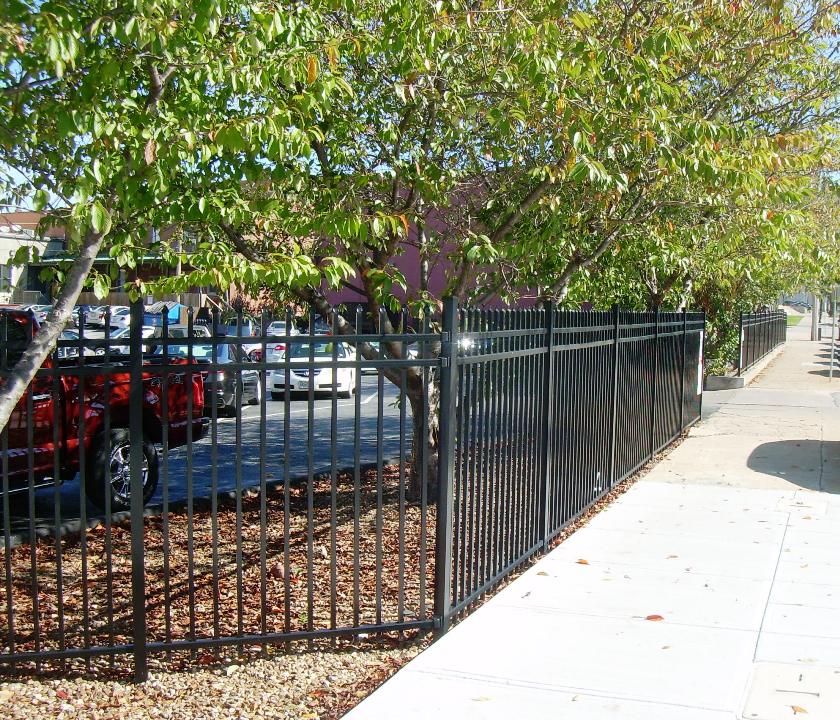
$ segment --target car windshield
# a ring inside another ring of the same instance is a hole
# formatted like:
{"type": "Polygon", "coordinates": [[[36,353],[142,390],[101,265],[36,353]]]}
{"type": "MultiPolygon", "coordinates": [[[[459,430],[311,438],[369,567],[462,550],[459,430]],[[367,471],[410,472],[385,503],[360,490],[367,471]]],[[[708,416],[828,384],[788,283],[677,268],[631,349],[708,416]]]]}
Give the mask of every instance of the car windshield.
{"type": "Polygon", "coordinates": [[[269,325],[268,330],[270,332],[280,332],[285,333],[286,329],[286,322],[273,322],[269,325]]]}
{"type": "MultiPolygon", "coordinates": [[[[332,357],[335,343],[331,342],[321,342],[312,344],[314,357],[332,357]]],[[[290,352],[290,358],[299,359],[305,359],[310,357],[310,343],[292,345],[290,352]]],[[[337,348],[337,357],[346,357],[343,345],[339,344],[337,348]]]]}

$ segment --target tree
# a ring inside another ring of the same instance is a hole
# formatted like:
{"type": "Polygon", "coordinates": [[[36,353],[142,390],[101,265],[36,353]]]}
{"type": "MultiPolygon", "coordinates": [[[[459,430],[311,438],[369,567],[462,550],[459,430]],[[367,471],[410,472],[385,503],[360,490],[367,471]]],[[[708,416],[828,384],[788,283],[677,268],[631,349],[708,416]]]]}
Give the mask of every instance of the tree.
{"type": "MultiPolygon", "coordinates": [[[[278,133],[276,129],[308,124],[317,103],[341,84],[322,84],[319,97],[306,91],[248,114],[236,104],[238,93],[269,81],[265,70],[282,68],[283,77],[304,82],[311,72],[312,53],[331,38],[319,13],[299,7],[284,12],[272,3],[144,1],[118,6],[103,2],[48,2],[31,5],[15,0],[6,5],[0,36],[0,165],[4,168],[7,200],[16,203],[28,195],[37,209],[49,208],[48,223],[63,224],[70,233],[69,252],[77,258],[58,274],[63,285],[47,321],[6,380],[0,404],[0,426],[5,425],[15,404],[53,347],[86,281],[104,297],[120,266],[135,267],[150,228],[161,227],[220,195],[227,197],[240,186],[244,170],[240,164],[210,152],[204,139],[209,134],[232,146],[249,138],[269,137],[274,153],[299,152],[300,140],[291,133],[278,133]],[[110,277],[94,271],[94,261],[102,251],[113,260],[110,277]]],[[[277,267],[277,273],[303,274],[311,264],[292,257],[277,267]]]]}
{"type": "MultiPolygon", "coordinates": [[[[802,180],[831,138],[837,73],[834,54],[820,44],[835,30],[836,14],[828,2],[540,2],[521,0],[497,4],[451,0],[347,0],[343,3],[300,7],[317,31],[290,61],[283,34],[226,47],[230,70],[219,70],[210,84],[224,101],[210,102],[207,119],[172,120],[193,139],[191,161],[172,169],[171,197],[156,206],[156,220],[182,223],[198,240],[188,272],[155,285],[158,291],[203,284],[234,285],[312,304],[326,319],[333,313],[323,288],[352,285],[374,313],[407,300],[416,312],[436,314],[442,298],[429,290],[427,267],[439,255],[448,261],[445,292],[465,300],[516,299],[528,288],[543,298],[569,303],[639,292],[659,303],[686,280],[669,278],[698,253],[728,237],[730,221],[748,229],[785,225],[802,201],[802,180]],[[416,250],[419,282],[410,286],[396,260],[416,250]],[[641,272],[621,272],[622,261],[648,263],[641,272]]],[[[426,438],[420,436],[420,406],[436,404],[436,386],[424,400],[419,370],[406,380],[415,423],[415,446],[436,444],[435,412],[426,438]]],[[[399,343],[382,343],[392,357],[402,356],[399,343]]],[[[162,242],[160,253],[174,260],[178,250],[162,242]]],[[[386,317],[384,333],[398,331],[386,317]]],[[[248,12],[232,26],[252,22],[248,12]]]]}

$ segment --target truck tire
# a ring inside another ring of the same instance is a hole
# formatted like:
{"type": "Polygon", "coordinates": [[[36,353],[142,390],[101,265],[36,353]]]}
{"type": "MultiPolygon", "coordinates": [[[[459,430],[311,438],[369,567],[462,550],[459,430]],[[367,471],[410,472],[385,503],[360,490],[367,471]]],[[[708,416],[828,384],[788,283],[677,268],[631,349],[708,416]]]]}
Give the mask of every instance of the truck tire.
{"type": "MultiPolygon", "coordinates": [[[[111,429],[108,435],[103,432],[97,437],[91,449],[86,465],[85,487],[88,496],[93,503],[103,510],[106,508],[106,493],[110,495],[112,512],[130,510],[130,438],[128,428],[111,429]],[[110,467],[110,483],[108,471],[110,467]]],[[[144,438],[143,444],[144,464],[143,506],[147,504],[154,494],[158,483],[158,456],[156,446],[144,438]]]]}

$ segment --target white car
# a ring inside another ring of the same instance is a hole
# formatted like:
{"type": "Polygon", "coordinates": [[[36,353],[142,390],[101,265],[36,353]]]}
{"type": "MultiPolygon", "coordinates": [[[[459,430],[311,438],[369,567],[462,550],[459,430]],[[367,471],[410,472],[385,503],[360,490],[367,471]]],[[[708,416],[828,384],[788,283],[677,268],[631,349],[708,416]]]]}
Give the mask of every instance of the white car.
{"type": "MultiPolygon", "coordinates": [[[[356,369],[351,367],[318,367],[316,366],[332,363],[334,350],[338,361],[355,361],[355,351],[349,344],[327,341],[317,342],[311,348],[310,343],[292,344],[290,362],[309,361],[311,351],[315,367],[292,367],[289,373],[289,392],[308,391],[312,387],[315,392],[332,392],[334,387],[340,397],[349,398],[355,393],[356,383],[356,369]]],[[[286,387],[286,370],[278,369],[271,372],[268,385],[273,400],[283,400],[286,387]]],[[[286,359],[284,350],[281,359],[286,359]]]]}
{"type": "MultiPolygon", "coordinates": [[[[127,327],[130,325],[130,308],[126,306],[110,306],[110,326],[118,328],[127,327]]],[[[105,324],[108,306],[101,306],[98,311],[89,313],[86,320],[88,325],[93,325],[104,326],[105,324]]]]}
{"type": "Polygon", "coordinates": [[[128,328],[130,325],[130,308],[124,307],[118,307],[113,310],[110,319],[110,326],[113,328],[128,328]]]}
{"type": "MultiPolygon", "coordinates": [[[[275,320],[268,325],[266,329],[266,336],[285,336],[287,333],[287,323],[283,320],[275,320]]],[[[294,323],[288,329],[288,335],[297,335],[300,333],[294,323]]]]}

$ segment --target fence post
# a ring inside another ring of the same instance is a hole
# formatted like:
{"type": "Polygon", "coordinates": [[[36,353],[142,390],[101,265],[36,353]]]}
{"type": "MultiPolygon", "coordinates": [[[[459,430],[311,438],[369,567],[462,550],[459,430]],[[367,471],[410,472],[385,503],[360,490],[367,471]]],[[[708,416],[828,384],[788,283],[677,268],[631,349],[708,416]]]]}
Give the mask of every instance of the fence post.
{"type": "Polygon", "coordinates": [[[685,385],[687,338],[687,312],[684,307],[683,312],[682,343],[681,360],[681,367],[680,380],[681,384],[680,407],[680,424],[679,422],[680,433],[684,429],[685,389],[685,385]]]}
{"type": "Polygon", "coordinates": [[[700,389],[700,398],[699,403],[698,418],[702,418],[703,396],[705,365],[705,353],[704,355],[706,332],[706,313],[704,309],[702,312],[702,332],[701,330],[699,353],[698,372],[701,376],[698,381],[700,389]]]}
{"type": "Polygon", "coordinates": [[[454,485],[454,458],[457,403],[457,358],[458,312],[456,298],[444,298],[441,354],[440,359],[440,382],[438,472],[438,494],[436,524],[434,610],[436,622],[436,637],[445,634],[449,627],[452,602],[451,586],[452,582],[452,552],[454,485]]]}
{"type": "Polygon", "coordinates": [[[655,430],[656,414],[658,373],[659,363],[659,337],[660,311],[658,307],[655,312],[654,352],[654,363],[651,400],[650,441],[650,457],[653,457],[656,450],[655,443],[655,430]]]}
{"type": "Polygon", "coordinates": [[[131,550],[132,564],[132,607],[134,678],[136,682],[144,682],[148,677],[146,637],[144,551],[143,485],[142,468],[144,459],[143,446],[143,422],[142,418],[143,396],[142,331],[144,306],[140,300],[131,303],[130,314],[130,335],[129,339],[130,355],[129,375],[130,379],[129,396],[130,483],[131,550]]]}
{"type": "Polygon", "coordinates": [[[741,376],[744,360],[743,356],[744,350],[744,314],[739,312],[739,334],[738,357],[737,376],[741,376]]]}
{"type": "Polygon", "coordinates": [[[616,458],[617,424],[618,382],[619,354],[620,310],[617,304],[613,308],[613,321],[612,386],[611,429],[610,456],[610,487],[614,486],[616,482],[616,458]]]}
{"type": "Polygon", "coordinates": [[[547,355],[544,368],[544,403],[542,415],[542,483],[540,501],[540,506],[542,522],[542,530],[543,552],[547,551],[550,528],[550,512],[549,491],[552,460],[552,430],[554,423],[554,359],[553,355],[554,333],[554,302],[548,301],[544,306],[546,317],[545,323],[547,355]]]}

